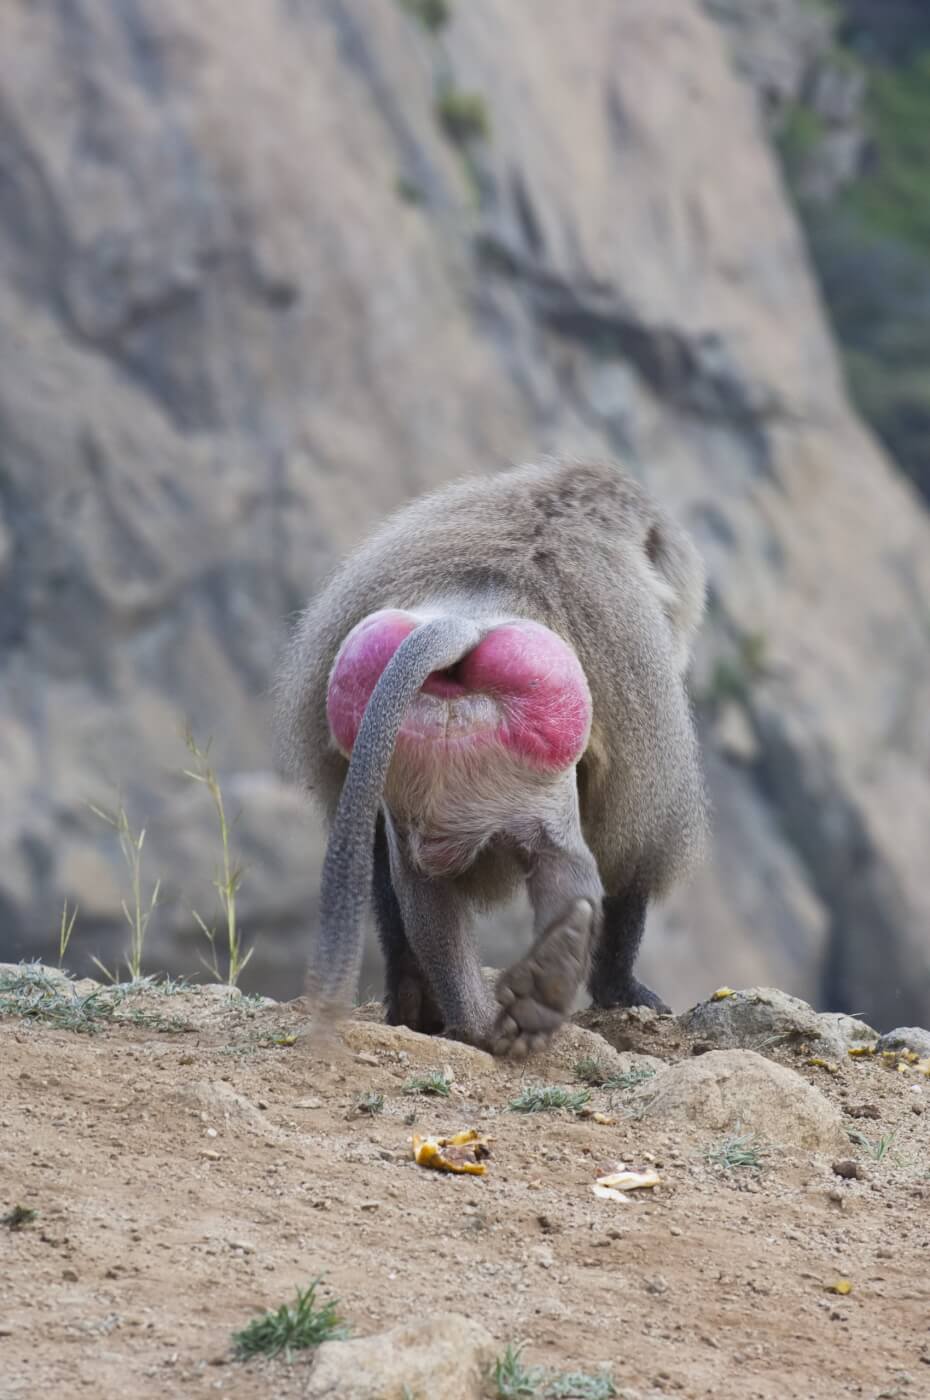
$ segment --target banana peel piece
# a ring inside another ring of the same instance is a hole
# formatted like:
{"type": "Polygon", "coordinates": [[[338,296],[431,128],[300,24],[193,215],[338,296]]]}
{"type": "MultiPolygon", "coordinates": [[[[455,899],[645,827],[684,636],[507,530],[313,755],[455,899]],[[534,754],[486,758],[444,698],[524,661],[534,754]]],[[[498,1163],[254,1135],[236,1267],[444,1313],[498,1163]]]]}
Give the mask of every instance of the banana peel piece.
{"type": "Polygon", "coordinates": [[[486,1140],[474,1129],[468,1129],[447,1137],[421,1137],[415,1134],[412,1139],[414,1161],[420,1166],[460,1174],[484,1175],[487,1170],[484,1159],[490,1156],[490,1149],[486,1140]]]}
{"type": "Polygon", "coordinates": [[[617,1164],[617,1169],[600,1176],[591,1188],[594,1194],[600,1198],[626,1203],[630,1198],[623,1192],[652,1188],[661,1184],[661,1178],[652,1168],[641,1171],[628,1170],[623,1164],[617,1164]]]}

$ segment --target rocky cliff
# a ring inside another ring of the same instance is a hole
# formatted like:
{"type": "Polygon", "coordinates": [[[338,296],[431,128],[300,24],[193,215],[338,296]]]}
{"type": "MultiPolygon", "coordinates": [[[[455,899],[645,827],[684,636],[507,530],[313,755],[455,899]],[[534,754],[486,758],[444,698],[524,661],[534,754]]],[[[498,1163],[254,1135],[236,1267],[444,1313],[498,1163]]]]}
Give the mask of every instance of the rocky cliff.
{"type": "Polygon", "coordinates": [[[804,251],[749,89],[731,69],[724,37],[695,0],[590,0],[581,13],[554,0],[473,0],[453,6],[333,0],[236,9],[218,2],[86,0],[46,9],[13,0],[0,11],[0,689],[0,748],[5,794],[0,820],[0,954],[13,957],[49,950],[65,896],[81,904],[74,944],[110,956],[122,937],[117,842],[85,803],[111,805],[116,784],[164,891],[149,934],[154,965],[195,965],[192,905],[208,914],[215,845],[207,794],[184,777],[183,723],[214,745],[246,870],[241,895],[258,979],[281,994],[299,987],[306,933],[314,917],[320,834],[299,798],[270,775],[267,687],[282,626],[334,558],[391,507],[427,485],[552,451],[619,455],[696,531],[712,577],[712,607],[695,676],[717,824],[708,868],[654,920],[645,975],[680,1004],[719,982],[771,982],[893,1024],[930,1016],[930,888],[924,864],[930,819],[930,524],[924,507],[851,412],[804,251]]]}

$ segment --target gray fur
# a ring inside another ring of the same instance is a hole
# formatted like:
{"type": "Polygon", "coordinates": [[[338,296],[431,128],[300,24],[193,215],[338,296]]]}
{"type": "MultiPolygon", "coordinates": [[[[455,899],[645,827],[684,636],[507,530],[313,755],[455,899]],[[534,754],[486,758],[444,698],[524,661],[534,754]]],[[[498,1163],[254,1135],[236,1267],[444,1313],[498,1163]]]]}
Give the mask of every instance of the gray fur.
{"type": "MultiPolygon", "coordinates": [[[[429,671],[451,662],[432,661],[417,681],[398,658],[428,629],[419,627],[394,656],[369,704],[350,767],[331,740],[326,713],[327,682],[341,643],[356,624],[379,608],[447,610],[449,620],[477,624],[480,633],[488,617],[530,618],[547,626],[573,646],[586,675],[594,706],[590,738],[572,785],[576,832],[567,816],[558,835],[551,817],[563,798],[505,773],[489,830],[497,823],[507,842],[477,834],[471,864],[424,899],[424,876],[408,869],[416,844],[417,801],[405,802],[392,769],[389,811],[398,817],[391,840],[391,873],[415,952],[444,1012],[459,998],[474,1002],[464,1038],[484,1034],[489,1008],[480,1001],[466,947],[465,917],[470,904],[494,904],[551,855],[556,884],[539,897],[536,954],[541,949],[556,887],[570,911],[554,918],[575,949],[579,935],[579,898],[597,907],[600,892],[618,896],[634,882],[650,896],[662,893],[700,857],[706,826],[703,786],[684,678],[704,606],[703,566],[690,540],[633,480],[612,465],[555,462],[459,483],[416,501],[390,520],[335,572],[300,621],[277,685],[277,728],[283,765],[311,789],[333,826],[324,882],[323,927],[315,969],[328,991],[343,995],[357,972],[359,918],[369,895],[373,827],[403,709],[429,671]],[[525,831],[514,832],[519,811],[538,814],[525,831]],[[438,899],[447,912],[424,919],[424,905],[438,899]],[[428,929],[446,920],[431,957],[428,929]]],[[[526,1043],[519,1026],[509,1045],[526,1043]]]]}

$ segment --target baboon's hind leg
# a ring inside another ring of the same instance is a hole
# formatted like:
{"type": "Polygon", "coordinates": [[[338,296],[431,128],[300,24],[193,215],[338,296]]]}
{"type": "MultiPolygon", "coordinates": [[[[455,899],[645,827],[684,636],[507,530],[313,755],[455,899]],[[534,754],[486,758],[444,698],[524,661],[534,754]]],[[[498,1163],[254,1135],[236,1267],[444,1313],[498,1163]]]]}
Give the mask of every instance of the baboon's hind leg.
{"type": "Polygon", "coordinates": [[[660,1012],[668,1012],[669,1008],[660,997],[634,976],[633,969],[644,931],[648,902],[648,893],[642,884],[634,880],[625,892],[604,898],[601,924],[595,941],[588,986],[594,1006],[604,1008],[643,1005],[660,1012]]]}
{"type": "Polygon", "coordinates": [[[541,1049],[571,1012],[589,970],[592,944],[598,924],[603,891],[597,864],[582,836],[574,774],[561,788],[558,807],[551,808],[545,822],[533,839],[527,887],[534,914],[534,943],[528,954],[499,977],[496,992],[500,1008],[493,1041],[493,1053],[519,1057],[541,1049]]]}
{"type": "Polygon", "coordinates": [[[385,1020],[392,1025],[403,1025],[426,1034],[437,1034],[443,1029],[443,1021],[428,981],[407,938],[402,914],[391,878],[388,844],[383,816],[379,815],[375,833],[373,875],[373,899],[379,939],[385,958],[385,1020]]]}

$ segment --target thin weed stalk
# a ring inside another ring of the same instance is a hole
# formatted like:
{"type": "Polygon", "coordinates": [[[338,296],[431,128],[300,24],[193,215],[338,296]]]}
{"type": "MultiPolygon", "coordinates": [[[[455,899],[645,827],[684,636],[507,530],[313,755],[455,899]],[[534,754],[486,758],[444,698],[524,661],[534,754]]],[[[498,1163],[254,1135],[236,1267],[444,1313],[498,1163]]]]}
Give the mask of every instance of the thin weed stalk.
{"type": "MultiPolygon", "coordinates": [[[[157,878],[147,902],[143,896],[142,853],[146,832],[144,826],[137,834],[133,831],[121,799],[115,815],[89,803],[90,810],[117,832],[121,852],[131,875],[132,908],[123,897],[121,906],[130,929],[130,945],[125,964],[132,980],[138,980],[142,975],[142,962],[146,935],[150,919],[158,903],[161,881],[157,878]]],[[[93,962],[112,980],[117,980],[98,959],[94,957],[93,962]]]]}
{"type": "Polygon", "coordinates": [[[253,955],[254,947],[245,952],[238,923],[237,897],[244,870],[239,861],[234,861],[231,848],[230,829],[221,788],[216,773],[209,761],[210,740],[203,750],[198,746],[190,729],[185,734],[186,745],[194,760],[195,767],[184,770],[185,776],[205,786],[210,795],[218,818],[222,860],[213,882],[219,896],[225,919],[226,929],[227,970],[225,979],[220,969],[216,946],[216,929],[208,927],[198,912],[193,910],[193,915],[211,948],[211,961],[202,960],[218,981],[225,981],[233,988],[253,955]]]}
{"type": "Polygon", "coordinates": [[[77,904],[69,914],[68,901],[64,900],[60,923],[59,934],[59,951],[58,966],[61,970],[65,958],[78,913],[77,904]]]}

